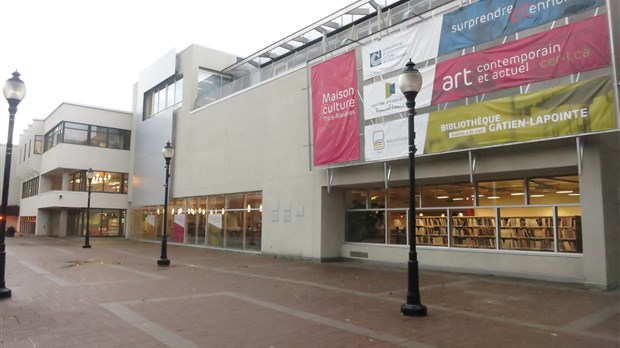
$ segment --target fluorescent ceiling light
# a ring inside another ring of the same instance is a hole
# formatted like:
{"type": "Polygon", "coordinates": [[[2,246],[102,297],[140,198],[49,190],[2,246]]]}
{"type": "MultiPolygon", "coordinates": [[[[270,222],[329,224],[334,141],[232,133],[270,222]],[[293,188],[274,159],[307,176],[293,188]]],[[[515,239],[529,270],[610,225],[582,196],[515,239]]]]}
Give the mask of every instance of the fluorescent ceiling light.
{"type": "Polygon", "coordinates": [[[555,193],[562,194],[567,194],[575,192],[572,190],[561,190],[563,191],[558,191],[555,193]]]}

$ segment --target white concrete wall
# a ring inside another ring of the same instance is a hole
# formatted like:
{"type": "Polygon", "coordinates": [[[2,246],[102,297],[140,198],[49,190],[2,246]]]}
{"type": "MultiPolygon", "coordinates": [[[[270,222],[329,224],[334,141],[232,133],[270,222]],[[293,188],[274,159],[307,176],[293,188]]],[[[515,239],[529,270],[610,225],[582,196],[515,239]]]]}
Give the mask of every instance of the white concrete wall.
{"type": "Polygon", "coordinates": [[[262,252],[308,258],[321,258],[323,246],[321,236],[321,193],[320,186],[322,172],[310,171],[308,120],[308,83],[306,70],[300,70],[248,90],[243,93],[217,102],[176,120],[176,151],[173,163],[173,178],[172,189],[175,198],[206,195],[254,191],[263,191],[263,227],[262,252]],[[290,221],[283,220],[290,210],[290,221]]]}
{"type": "MultiPolygon", "coordinates": [[[[109,149],[96,147],[61,143],[44,153],[42,158],[40,171],[42,175],[58,169],[65,169],[73,171],[86,170],[90,168],[96,171],[107,171],[125,173],[129,173],[130,164],[129,159],[130,155],[128,150],[109,149]]],[[[43,192],[48,191],[44,189],[43,192]]],[[[47,188],[47,186],[41,188],[47,188]]]]}

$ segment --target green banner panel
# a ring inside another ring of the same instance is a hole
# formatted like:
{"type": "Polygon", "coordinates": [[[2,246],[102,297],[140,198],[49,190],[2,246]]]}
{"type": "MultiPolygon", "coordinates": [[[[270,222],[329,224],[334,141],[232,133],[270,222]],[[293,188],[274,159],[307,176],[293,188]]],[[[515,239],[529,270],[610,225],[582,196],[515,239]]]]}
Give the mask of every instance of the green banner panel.
{"type": "Polygon", "coordinates": [[[512,96],[481,103],[430,113],[429,118],[424,153],[436,153],[496,145],[570,136],[615,129],[617,125],[613,107],[613,93],[611,80],[608,76],[547,89],[527,94],[512,96]]]}

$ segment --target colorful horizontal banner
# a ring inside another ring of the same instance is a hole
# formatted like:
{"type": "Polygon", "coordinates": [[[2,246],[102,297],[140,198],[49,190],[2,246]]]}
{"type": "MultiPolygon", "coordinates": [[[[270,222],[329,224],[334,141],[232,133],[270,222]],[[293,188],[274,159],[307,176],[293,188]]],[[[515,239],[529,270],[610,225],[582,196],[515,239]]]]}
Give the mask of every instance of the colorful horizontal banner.
{"type": "Polygon", "coordinates": [[[444,15],[438,52],[439,56],[453,52],[463,48],[474,46],[487,42],[555,20],[592,8],[604,5],[606,0],[485,0],[470,5],[453,12],[444,15]]]}
{"type": "Polygon", "coordinates": [[[396,33],[381,37],[380,40],[362,46],[363,76],[364,80],[398,70],[403,69],[405,65],[410,59],[415,63],[422,62],[437,56],[442,15],[432,18],[396,33]]]}
{"type": "MultiPolygon", "coordinates": [[[[405,157],[408,156],[408,119],[404,118],[396,120],[368,126],[365,127],[365,161],[374,161],[405,157]]],[[[428,116],[429,114],[415,115],[414,128],[416,132],[416,154],[423,154],[428,116]]]]}
{"type": "MultiPolygon", "coordinates": [[[[569,136],[616,129],[618,128],[614,111],[612,82],[609,76],[525,94],[503,98],[487,102],[419,115],[415,116],[415,124],[417,154],[428,154],[471,149],[489,146],[569,136]]],[[[408,131],[407,118],[365,126],[365,161],[373,161],[406,158],[408,151],[408,131]]]]}
{"type": "Polygon", "coordinates": [[[314,162],[314,166],[343,162],[359,160],[360,156],[359,131],[359,122],[355,51],[353,50],[311,67],[312,107],[312,115],[314,162]]]}
{"type": "MultiPolygon", "coordinates": [[[[398,81],[399,75],[366,85],[363,88],[364,119],[367,120],[390,115],[401,112],[407,112],[405,97],[398,87],[398,81]]],[[[433,81],[435,74],[435,65],[430,67],[419,69],[423,79],[423,85],[416,99],[417,108],[431,105],[431,100],[433,88],[433,81]]]]}
{"type": "Polygon", "coordinates": [[[611,65],[611,54],[607,16],[601,15],[525,38],[446,61],[437,64],[432,103],[436,104],[471,96],[545,80],[574,73],[611,65]]]}
{"type": "Polygon", "coordinates": [[[424,153],[436,153],[518,142],[522,142],[559,137],[609,130],[617,128],[613,105],[613,94],[611,80],[608,76],[539,91],[527,94],[512,96],[481,103],[431,113],[429,116],[424,153]]]}

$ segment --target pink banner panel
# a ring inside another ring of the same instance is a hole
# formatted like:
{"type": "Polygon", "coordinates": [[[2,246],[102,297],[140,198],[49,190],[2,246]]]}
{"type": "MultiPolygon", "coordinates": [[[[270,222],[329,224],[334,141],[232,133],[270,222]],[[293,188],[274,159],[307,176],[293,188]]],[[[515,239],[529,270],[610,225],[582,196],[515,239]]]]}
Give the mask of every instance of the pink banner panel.
{"type": "Polygon", "coordinates": [[[611,64],[611,55],[607,16],[600,15],[591,18],[498,46],[443,62],[437,64],[432,103],[437,104],[493,91],[545,80],[565,75],[604,67],[611,64]]]}
{"type": "Polygon", "coordinates": [[[357,160],[360,160],[359,126],[358,113],[355,51],[350,51],[337,57],[311,67],[312,101],[313,136],[314,150],[314,166],[357,160]]]}

